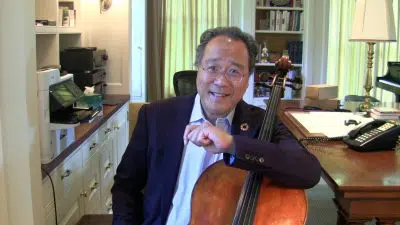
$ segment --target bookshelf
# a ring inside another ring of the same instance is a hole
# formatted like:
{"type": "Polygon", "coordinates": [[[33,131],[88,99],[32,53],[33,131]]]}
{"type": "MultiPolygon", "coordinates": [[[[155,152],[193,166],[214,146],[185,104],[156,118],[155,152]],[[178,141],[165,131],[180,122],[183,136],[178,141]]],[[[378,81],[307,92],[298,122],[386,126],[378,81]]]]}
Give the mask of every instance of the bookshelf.
{"type": "Polygon", "coordinates": [[[68,47],[79,47],[82,43],[81,39],[82,29],[79,22],[80,0],[36,0],[35,5],[35,20],[48,21],[48,24],[39,24],[35,23],[36,39],[36,47],[37,69],[48,66],[60,65],[59,54],[60,51],[68,47]]]}
{"type": "MultiPolygon", "coordinates": [[[[285,2],[286,1],[263,0],[256,0],[255,7],[254,36],[259,46],[259,53],[253,79],[250,83],[252,92],[252,104],[264,108],[266,105],[265,101],[269,98],[270,90],[267,86],[268,77],[275,73],[275,61],[280,58],[283,54],[288,55],[293,64],[293,69],[288,74],[288,78],[299,80],[302,76],[301,73],[303,65],[303,44],[304,24],[305,0],[288,0],[285,5],[278,5],[273,2],[285,2]],[[265,50],[265,46],[268,49],[267,54],[262,54],[265,50]]],[[[297,91],[293,91],[289,88],[285,88],[284,99],[295,99],[301,97],[301,92],[297,91]]]]}

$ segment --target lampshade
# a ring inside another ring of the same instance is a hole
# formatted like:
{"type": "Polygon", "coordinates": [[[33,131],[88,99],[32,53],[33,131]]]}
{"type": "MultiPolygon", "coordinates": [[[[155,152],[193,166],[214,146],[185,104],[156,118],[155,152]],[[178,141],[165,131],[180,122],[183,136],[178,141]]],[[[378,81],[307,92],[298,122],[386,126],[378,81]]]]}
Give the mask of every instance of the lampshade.
{"type": "Polygon", "coordinates": [[[356,0],[356,9],[355,11],[350,41],[363,41],[368,42],[391,41],[396,41],[392,0],[356,0]]]}

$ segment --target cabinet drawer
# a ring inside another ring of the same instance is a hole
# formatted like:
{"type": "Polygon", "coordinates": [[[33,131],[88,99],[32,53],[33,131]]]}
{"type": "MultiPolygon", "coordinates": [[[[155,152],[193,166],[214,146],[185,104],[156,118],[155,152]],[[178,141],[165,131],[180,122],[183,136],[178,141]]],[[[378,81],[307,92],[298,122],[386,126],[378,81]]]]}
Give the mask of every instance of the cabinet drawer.
{"type": "Polygon", "coordinates": [[[112,211],[112,197],[110,194],[105,200],[103,204],[101,205],[103,205],[103,209],[101,213],[104,214],[110,214],[114,213],[112,211]]]}
{"type": "Polygon", "coordinates": [[[114,173],[113,148],[113,141],[110,139],[105,142],[102,146],[100,154],[100,174],[102,185],[106,183],[108,183],[113,180],[114,173]]]}
{"type": "Polygon", "coordinates": [[[129,125],[127,121],[124,121],[126,122],[122,124],[116,133],[116,141],[117,139],[116,148],[116,158],[114,159],[115,161],[115,168],[117,168],[122,157],[125,152],[129,141],[128,132],[128,125],[129,125]]]}
{"type": "Polygon", "coordinates": [[[127,115],[128,109],[128,104],[126,104],[122,107],[121,107],[114,117],[115,118],[111,121],[113,129],[119,129],[119,128],[128,118],[127,119],[128,113],[127,115]]]}
{"type": "Polygon", "coordinates": [[[94,214],[98,213],[98,209],[100,204],[100,179],[99,170],[100,156],[99,152],[95,152],[88,160],[84,167],[83,180],[84,190],[82,194],[84,203],[84,214],[94,214]]]}
{"type": "MultiPolygon", "coordinates": [[[[42,202],[43,208],[47,208],[52,206],[54,207],[53,195],[53,191],[52,187],[51,182],[48,176],[47,176],[43,179],[42,184],[42,202]]],[[[56,195],[58,192],[58,188],[56,184],[57,178],[56,180],[57,175],[55,171],[53,171],[50,175],[53,181],[54,187],[56,191],[56,195]]]]}
{"type": "Polygon", "coordinates": [[[114,117],[112,117],[100,127],[98,131],[98,139],[100,143],[102,143],[108,139],[113,133],[112,124],[112,122],[111,122],[114,117]]]}
{"type": "MultiPolygon", "coordinates": [[[[82,153],[79,147],[75,152],[53,171],[50,175],[53,180],[56,200],[58,218],[64,218],[68,211],[76,201],[78,201],[82,187],[82,180],[81,175],[82,169],[82,153]]],[[[52,213],[54,217],[54,209],[53,192],[50,179],[47,177],[43,180],[42,199],[42,204],[45,209],[45,213],[49,215],[52,213]],[[52,208],[52,210],[48,209],[52,208]]],[[[56,220],[49,217],[45,218],[47,224],[47,221],[56,220]]]]}
{"type": "Polygon", "coordinates": [[[49,206],[51,207],[46,207],[45,210],[45,215],[44,222],[45,220],[45,225],[55,225],[56,223],[55,218],[55,214],[54,207],[50,205],[49,206]]]}
{"type": "Polygon", "coordinates": [[[56,196],[58,215],[59,218],[64,218],[73,205],[79,200],[82,189],[82,153],[81,149],[77,149],[79,150],[70,158],[57,168],[56,171],[58,182],[57,180],[56,196]]]}
{"type": "Polygon", "coordinates": [[[89,159],[99,148],[101,144],[100,140],[99,142],[98,132],[94,132],[80,147],[82,149],[83,159],[83,165],[85,165],[89,159]]]}
{"type": "Polygon", "coordinates": [[[67,212],[63,218],[61,218],[60,222],[57,224],[62,225],[76,225],[80,219],[79,202],[80,201],[76,201],[72,206],[67,212]]]}

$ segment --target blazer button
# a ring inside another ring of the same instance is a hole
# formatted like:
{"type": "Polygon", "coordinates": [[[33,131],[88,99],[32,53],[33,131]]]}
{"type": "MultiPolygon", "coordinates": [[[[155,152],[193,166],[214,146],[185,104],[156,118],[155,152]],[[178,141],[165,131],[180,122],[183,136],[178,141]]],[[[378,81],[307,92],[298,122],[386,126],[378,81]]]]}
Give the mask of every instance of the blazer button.
{"type": "Polygon", "coordinates": [[[250,159],[250,155],[249,154],[245,154],[245,159],[248,160],[250,159]]]}
{"type": "Polygon", "coordinates": [[[264,158],[262,157],[260,157],[258,161],[260,162],[258,163],[263,163],[264,162],[264,158]]]}

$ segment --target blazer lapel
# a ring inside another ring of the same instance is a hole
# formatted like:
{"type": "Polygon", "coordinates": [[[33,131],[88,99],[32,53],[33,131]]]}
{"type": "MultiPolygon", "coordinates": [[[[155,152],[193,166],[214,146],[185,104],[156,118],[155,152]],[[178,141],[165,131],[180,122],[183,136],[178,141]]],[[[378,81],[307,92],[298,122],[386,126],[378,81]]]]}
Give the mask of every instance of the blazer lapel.
{"type": "Polygon", "coordinates": [[[254,113],[260,112],[257,110],[251,110],[256,106],[253,106],[249,105],[242,100],[238,104],[235,110],[235,114],[232,123],[232,134],[234,135],[238,135],[252,137],[252,138],[257,137],[258,132],[262,123],[262,121],[255,120],[260,117],[254,113]]]}
{"type": "Polygon", "coordinates": [[[165,224],[169,213],[173,197],[181,163],[183,148],[183,134],[186,126],[189,122],[193,106],[195,95],[190,98],[185,98],[180,101],[176,101],[177,105],[170,105],[175,108],[173,117],[166,117],[166,115],[160,115],[164,117],[166,121],[166,126],[170,127],[170,133],[162,134],[164,138],[163,141],[165,148],[163,150],[164,154],[160,174],[162,182],[161,183],[163,187],[159,190],[162,190],[161,215],[162,223],[165,224]]]}

